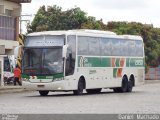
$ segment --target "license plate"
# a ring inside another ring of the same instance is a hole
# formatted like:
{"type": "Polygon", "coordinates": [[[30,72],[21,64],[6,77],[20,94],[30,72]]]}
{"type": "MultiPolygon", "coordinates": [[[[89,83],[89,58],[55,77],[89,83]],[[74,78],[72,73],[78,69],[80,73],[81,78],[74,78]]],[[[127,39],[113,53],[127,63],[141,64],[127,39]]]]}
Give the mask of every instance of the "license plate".
{"type": "Polygon", "coordinates": [[[44,85],[37,85],[37,87],[44,88],[46,86],[44,85]]]}

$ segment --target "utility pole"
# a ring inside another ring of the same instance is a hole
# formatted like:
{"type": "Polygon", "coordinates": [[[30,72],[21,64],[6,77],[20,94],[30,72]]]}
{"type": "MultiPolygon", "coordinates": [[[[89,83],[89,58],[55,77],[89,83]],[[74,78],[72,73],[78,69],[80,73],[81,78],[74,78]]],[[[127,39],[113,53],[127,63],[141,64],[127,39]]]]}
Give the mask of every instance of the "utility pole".
{"type": "MultiPolygon", "coordinates": [[[[22,15],[18,18],[20,19],[19,22],[20,26],[19,24],[20,28],[18,29],[20,29],[19,36],[17,41],[18,41],[20,46],[23,46],[24,44],[24,36],[22,34],[22,22],[26,22],[27,24],[27,21],[30,25],[30,20],[29,19],[25,19],[22,17],[32,17],[32,15],[26,14],[24,15],[22,15]]],[[[18,54],[16,61],[16,63],[21,69],[21,57],[22,59],[21,51],[21,47],[19,47],[18,54]]]]}
{"type": "Polygon", "coordinates": [[[22,22],[28,22],[30,25],[30,20],[28,19],[22,19],[22,17],[32,17],[32,14],[24,14],[26,15],[21,15],[20,18],[20,34],[22,34],[22,22]]]}

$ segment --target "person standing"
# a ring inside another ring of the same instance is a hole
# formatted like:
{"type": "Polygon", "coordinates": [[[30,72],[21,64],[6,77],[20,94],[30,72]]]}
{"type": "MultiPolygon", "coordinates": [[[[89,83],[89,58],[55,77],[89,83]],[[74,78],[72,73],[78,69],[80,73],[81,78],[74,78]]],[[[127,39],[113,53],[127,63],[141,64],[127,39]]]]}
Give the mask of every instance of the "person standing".
{"type": "Polygon", "coordinates": [[[16,86],[16,82],[21,86],[22,85],[20,81],[21,73],[21,71],[19,67],[18,66],[17,64],[16,67],[14,70],[14,86],[16,86]]]}

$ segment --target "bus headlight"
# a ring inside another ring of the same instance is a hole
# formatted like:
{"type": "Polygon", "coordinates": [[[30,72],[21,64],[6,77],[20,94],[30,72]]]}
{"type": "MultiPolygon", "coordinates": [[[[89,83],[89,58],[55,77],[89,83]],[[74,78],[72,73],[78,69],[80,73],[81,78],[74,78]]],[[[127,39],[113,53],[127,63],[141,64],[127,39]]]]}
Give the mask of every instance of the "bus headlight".
{"type": "Polygon", "coordinates": [[[62,78],[56,78],[52,80],[52,82],[56,81],[60,81],[64,79],[62,78]]]}
{"type": "Polygon", "coordinates": [[[27,81],[26,82],[30,80],[26,78],[24,78],[20,79],[23,81],[27,81]]]}

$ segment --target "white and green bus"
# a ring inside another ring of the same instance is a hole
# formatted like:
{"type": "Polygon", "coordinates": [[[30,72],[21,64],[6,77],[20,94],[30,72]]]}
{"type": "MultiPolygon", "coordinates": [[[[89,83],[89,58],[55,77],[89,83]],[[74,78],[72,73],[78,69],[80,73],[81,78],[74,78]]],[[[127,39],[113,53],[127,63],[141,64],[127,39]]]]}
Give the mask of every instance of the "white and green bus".
{"type": "Polygon", "coordinates": [[[73,91],[74,94],[79,95],[83,94],[84,89],[88,93],[97,93],[101,92],[102,88],[108,88],[113,89],[114,92],[131,92],[133,87],[140,84],[144,83],[144,68],[145,64],[144,59],[144,46],[142,38],[140,36],[126,35],[118,35],[112,32],[107,31],[89,30],[69,30],[65,31],[53,31],[39,32],[28,34],[25,43],[23,51],[22,68],[22,83],[24,87],[33,90],[39,91],[40,95],[45,96],[50,92],[59,91],[73,91]]]}

